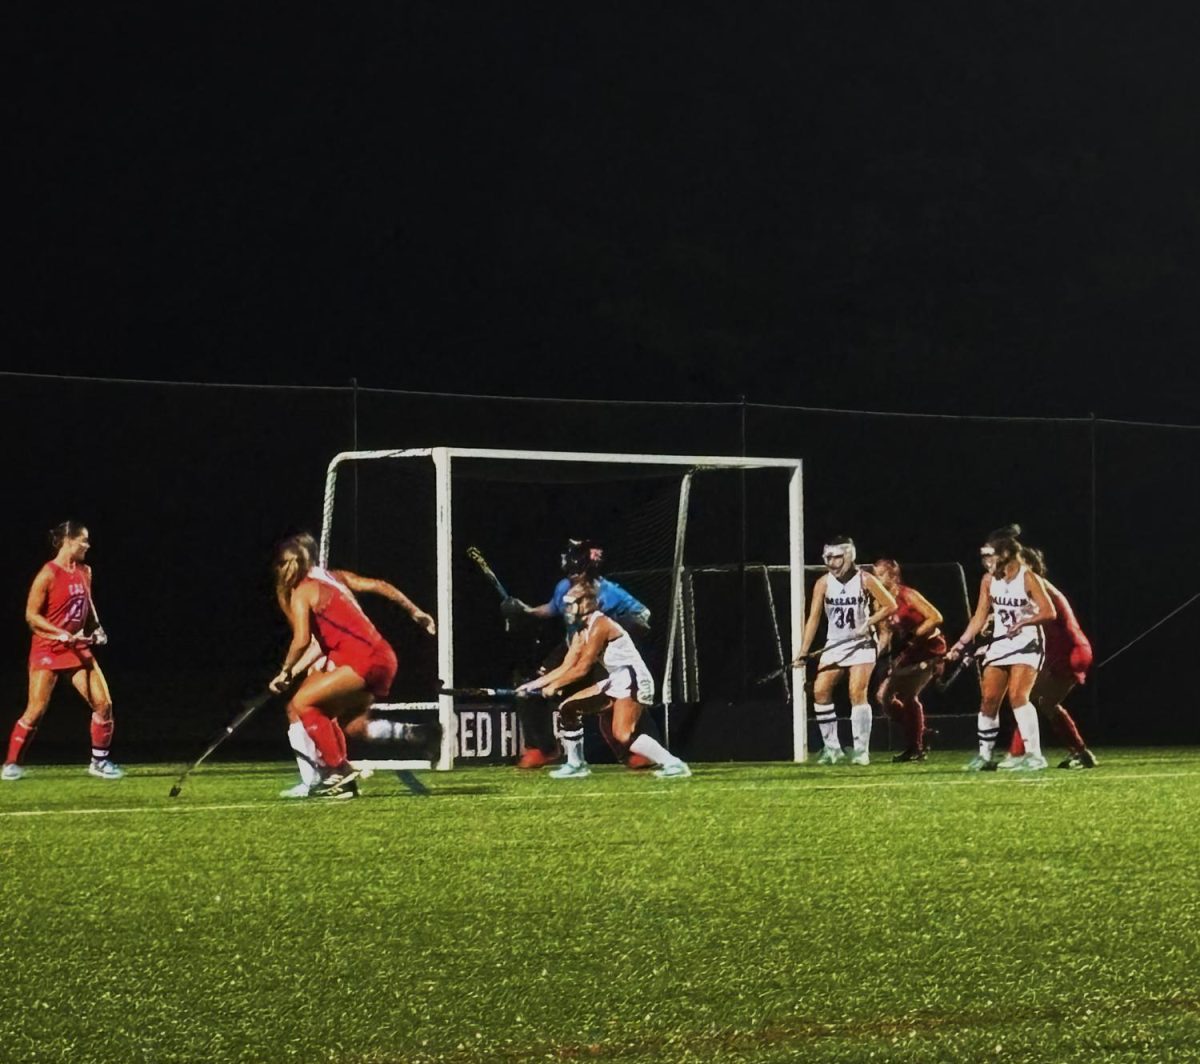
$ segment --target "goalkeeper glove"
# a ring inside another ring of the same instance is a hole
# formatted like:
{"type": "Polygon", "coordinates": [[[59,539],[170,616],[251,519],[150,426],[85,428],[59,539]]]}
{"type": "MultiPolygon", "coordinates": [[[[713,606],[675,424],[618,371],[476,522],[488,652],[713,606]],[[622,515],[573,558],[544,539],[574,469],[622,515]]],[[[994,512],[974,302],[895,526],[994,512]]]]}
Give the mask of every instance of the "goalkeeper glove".
{"type": "Polygon", "coordinates": [[[500,609],[503,615],[507,618],[512,618],[522,616],[529,612],[529,607],[520,599],[511,596],[502,600],[500,609]]]}

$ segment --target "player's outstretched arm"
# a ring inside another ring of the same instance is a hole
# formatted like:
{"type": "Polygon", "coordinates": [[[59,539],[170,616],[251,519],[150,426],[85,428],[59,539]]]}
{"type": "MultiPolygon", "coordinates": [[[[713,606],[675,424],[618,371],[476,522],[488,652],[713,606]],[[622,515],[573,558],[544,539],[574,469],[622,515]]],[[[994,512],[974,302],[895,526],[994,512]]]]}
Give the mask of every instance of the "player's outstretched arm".
{"type": "Polygon", "coordinates": [[[605,626],[606,619],[602,619],[592,626],[591,634],[583,631],[575,633],[563,662],[554,669],[518,688],[519,692],[529,693],[541,690],[548,698],[557,693],[566,685],[588,674],[608,641],[607,637],[612,631],[611,626],[605,626]]]}
{"type": "Polygon", "coordinates": [[[567,658],[551,682],[545,685],[545,693],[549,697],[559,693],[567,686],[589,675],[609,642],[618,635],[609,619],[602,616],[591,627],[587,633],[581,632],[574,637],[579,641],[579,653],[573,658],[567,658]]]}
{"type": "Polygon", "coordinates": [[[384,597],[397,604],[409,614],[411,619],[431,635],[436,634],[436,622],[432,616],[419,608],[396,586],[384,580],[362,576],[346,570],[336,570],[332,575],[356,593],[365,593],[374,594],[384,597]]]}

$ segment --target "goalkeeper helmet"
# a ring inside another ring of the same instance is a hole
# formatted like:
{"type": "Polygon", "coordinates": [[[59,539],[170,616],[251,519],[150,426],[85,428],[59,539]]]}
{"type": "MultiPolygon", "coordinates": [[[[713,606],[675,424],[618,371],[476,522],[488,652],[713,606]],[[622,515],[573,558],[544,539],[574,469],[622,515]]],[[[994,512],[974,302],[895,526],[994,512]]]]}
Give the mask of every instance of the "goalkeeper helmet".
{"type": "Polygon", "coordinates": [[[603,561],[603,549],[588,540],[570,539],[560,556],[561,568],[565,576],[583,576],[594,577],[598,575],[603,561]]]}

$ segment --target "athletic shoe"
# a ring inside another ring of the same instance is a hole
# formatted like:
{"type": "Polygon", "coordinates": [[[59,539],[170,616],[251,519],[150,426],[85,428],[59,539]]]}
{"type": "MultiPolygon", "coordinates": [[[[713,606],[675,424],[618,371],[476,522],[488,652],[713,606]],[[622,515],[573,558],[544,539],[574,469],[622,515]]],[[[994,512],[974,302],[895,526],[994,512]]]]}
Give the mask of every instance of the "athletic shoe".
{"type": "Polygon", "coordinates": [[[553,770],[549,774],[550,777],[558,779],[578,779],[590,776],[590,767],[586,764],[574,765],[567,763],[553,770]]]}
{"type": "Polygon", "coordinates": [[[279,797],[288,799],[299,798],[305,798],[309,796],[310,790],[310,786],[302,781],[294,785],[284,789],[279,792],[279,797]]]}
{"type": "Polygon", "coordinates": [[[1083,768],[1087,769],[1091,769],[1098,766],[1098,760],[1095,755],[1086,747],[1081,750],[1077,756],[1083,768]]]}
{"type": "Polygon", "coordinates": [[[631,753],[624,763],[628,769],[636,771],[646,769],[651,767],[656,763],[642,755],[635,753],[631,753]]]}
{"type": "Polygon", "coordinates": [[[309,788],[307,797],[322,799],[350,799],[358,797],[357,777],[358,773],[355,769],[343,774],[334,773],[309,788]]]}
{"type": "Polygon", "coordinates": [[[997,770],[997,763],[988,758],[985,758],[980,755],[976,755],[965,767],[965,771],[970,772],[992,772],[997,770]]]}
{"type": "Polygon", "coordinates": [[[125,774],[124,770],[107,758],[93,759],[90,763],[87,771],[91,775],[98,778],[112,780],[122,778],[125,774]]]}
{"type": "Polygon", "coordinates": [[[6,763],[0,771],[0,779],[7,781],[13,781],[20,780],[25,775],[25,771],[21,765],[14,763],[6,763]]]}
{"type": "Polygon", "coordinates": [[[858,751],[856,750],[849,755],[848,760],[848,764],[858,766],[866,766],[870,764],[870,760],[868,751],[858,751]]]}
{"type": "Polygon", "coordinates": [[[665,779],[672,778],[686,778],[691,776],[691,772],[689,766],[681,760],[674,763],[660,767],[653,772],[656,777],[665,779]]]}
{"type": "Polygon", "coordinates": [[[1067,758],[1060,762],[1057,767],[1061,769],[1071,770],[1080,769],[1084,767],[1079,755],[1073,754],[1067,758]]]}
{"type": "Polygon", "coordinates": [[[1010,753],[997,763],[997,768],[1003,770],[1015,770],[1021,768],[1027,755],[1015,755],[1010,753]]]}
{"type": "Polygon", "coordinates": [[[893,756],[892,763],[917,762],[924,762],[928,756],[924,749],[917,749],[909,748],[893,756]]]}
{"type": "Polygon", "coordinates": [[[832,765],[845,760],[845,755],[840,747],[833,747],[825,746],[822,750],[817,759],[817,765],[832,765]]]}
{"type": "Polygon", "coordinates": [[[1015,766],[1014,771],[1026,772],[1042,770],[1048,768],[1048,762],[1044,756],[1033,754],[1027,754],[1023,759],[1021,765],[1015,766]]]}
{"type": "Polygon", "coordinates": [[[529,748],[521,756],[516,765],[518,769],[531,770],[541,768],[559,761],[562,755],[557,751],[549,755],[536,748],[529,748]]]}

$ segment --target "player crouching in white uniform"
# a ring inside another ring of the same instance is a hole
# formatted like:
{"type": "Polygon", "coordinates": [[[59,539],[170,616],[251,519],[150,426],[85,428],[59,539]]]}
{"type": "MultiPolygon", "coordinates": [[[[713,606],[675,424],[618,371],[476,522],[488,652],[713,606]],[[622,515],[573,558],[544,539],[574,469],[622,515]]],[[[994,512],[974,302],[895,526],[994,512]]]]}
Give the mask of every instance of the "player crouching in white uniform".
{"type": "Polygon", "coordinates": [[[870,679],[877,657],[873,628],[897,610],[895,598],[878,579],[855,566],[856,548],[850,536],[838,536],[823,548],[823,558],[828,571],[816,581],[796,666],[805,665],[823,613],[827,621],[827,642],[820,655],[813,687],[814,714],[824,743],[817,764],[830,765],[846,759],[839,742],[837,719],[833,701],[836,685],[847,673],[851,708],[851,720],[854,748],[849,760],[852,765],[868,765],[873,714],[868,695],[870,679]]]}
{"type": "Polygon", "coordinates": [[[595,664],[602,664],[607,677],[567,696],[560,704],[560,736],[567,758],[566,764],[550,773],[555,778],[583,778],[591,773],[583,755],[583,715],[613,708],[612,729],[614,742],[628,751],[642,755],[659,766],[654,774],[661,778],[680,778],[690,776],[689,767],[650,736],[638,731],[641,714],[653,703],[655,690],[651,674],[626,630],[597,609],[595,584],[586,578],[575,581],[564,598],[564,617],[569,627],[578,626],[562,665],[520,687],[517,693],[527,695],[540,692],[543,697],[554,697],[571,684],[586,678],[595,664]]]}

